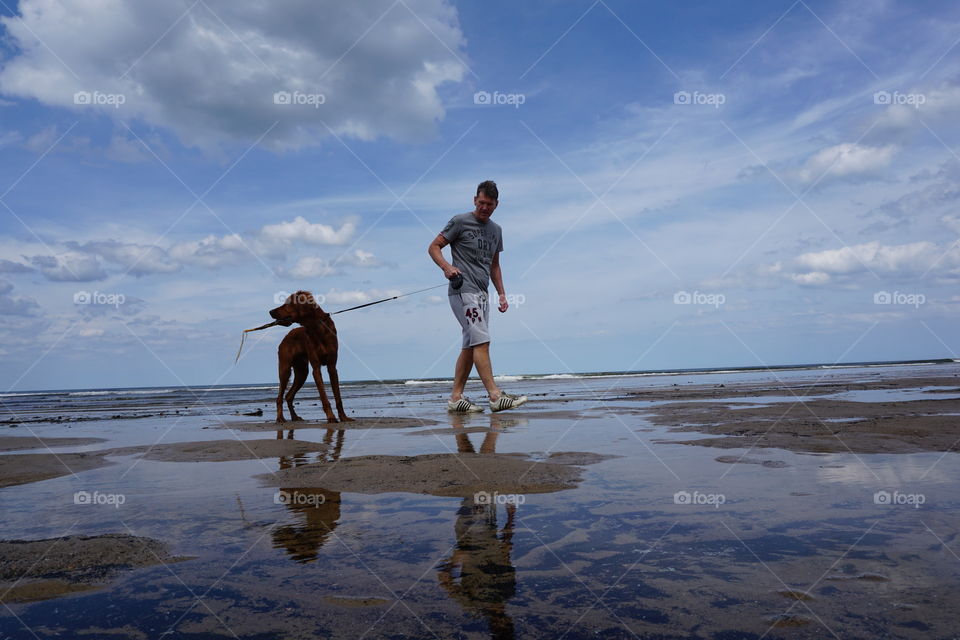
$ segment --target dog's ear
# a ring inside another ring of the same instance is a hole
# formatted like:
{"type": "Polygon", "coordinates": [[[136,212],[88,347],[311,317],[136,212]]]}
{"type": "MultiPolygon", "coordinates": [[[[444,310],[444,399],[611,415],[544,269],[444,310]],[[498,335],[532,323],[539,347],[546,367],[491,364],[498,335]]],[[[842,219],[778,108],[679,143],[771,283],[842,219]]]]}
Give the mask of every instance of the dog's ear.
{"type": "Polygon", "coordinates": [[[330,314],[326,313],[318,304],[311,311],[314,318],[319,321],[325,321],[330,318],[330,314]]]}

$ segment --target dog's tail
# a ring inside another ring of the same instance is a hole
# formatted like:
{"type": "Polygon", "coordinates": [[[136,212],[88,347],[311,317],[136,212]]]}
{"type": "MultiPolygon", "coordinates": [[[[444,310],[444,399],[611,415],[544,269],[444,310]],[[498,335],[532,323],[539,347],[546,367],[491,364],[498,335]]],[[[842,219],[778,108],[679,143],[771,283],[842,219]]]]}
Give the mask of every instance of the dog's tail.
{"type": "Polygon", "coordinates": [[[271,327],[280,323],[276,320],[272,322],[255,328],[253,328],[244,330],[242,334],[241,343],[235,360],[235,364],[238,362],[243,348],[246,335],[249,332],[256,331],[271,327]]]}

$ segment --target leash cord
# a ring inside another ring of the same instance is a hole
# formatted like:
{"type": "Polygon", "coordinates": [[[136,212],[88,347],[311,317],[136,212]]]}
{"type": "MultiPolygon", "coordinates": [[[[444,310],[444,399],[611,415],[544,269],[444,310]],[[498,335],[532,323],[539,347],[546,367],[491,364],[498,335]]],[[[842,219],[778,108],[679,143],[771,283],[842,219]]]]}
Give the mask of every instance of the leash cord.
{"type": "MultiPolygon", "coordinates": [[[[448,286],[448,283],[442,284],[395,296],[341,310],[330,314],[333,315],[367,307],[389,301],[442,287],[448,286]]],[[[242,351],[247,333],[264,329],[279,324],[276,320],[270,323],[254,328],[244,330],[242,334],[240,346],[235,360],[235,364],[238,362],[242,351]]]]}
{"type": "Polygon", "coordinates": [[[334,315],[374,305],[423,292],[442,287],[448,286],[448,282],[443,284],[434,286],[403,294],[364,304],[341,310],[330,314],[330,315],[334,315]]]}

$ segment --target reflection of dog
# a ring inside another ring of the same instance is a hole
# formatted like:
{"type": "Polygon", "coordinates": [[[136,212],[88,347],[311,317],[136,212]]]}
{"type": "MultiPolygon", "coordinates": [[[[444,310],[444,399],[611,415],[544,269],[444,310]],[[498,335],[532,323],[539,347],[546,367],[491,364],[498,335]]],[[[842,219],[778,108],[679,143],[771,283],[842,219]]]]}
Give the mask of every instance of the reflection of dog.
{"type": "Polygon", "coordinates": [[[321,366],[327,367],[340,421],[352,421],[345,414],[341,398],[338,373],[336,367],[338,352],[337,332],[332,318],[319,307],[310,292],[298,291],[287,298],[283,305],[268,312],[280,324],[287,327],[296,322],[302,326],[289,332],[281,342],[278,349],[279,363],[279,390],[276,403],[278,424],[285,422],[282,405],[291,370],[295,373],[293,383],[286,395],[286,401],[293,421],[303,420],[295,412],[293,402],[295,395],[303,385],[311,368],[325,414],[328,422],[336,423],[323,383],[321,366]]]}
{"type": "MultiPolygon", "coordinates": [[[[274,548],[284,548],[291,559],[298,563],[307,563],[317,559],[321,548],[328,541],[341,518],[341,493],[320,488],[291,487],[281,488],[280,492],[299,499],[286,502],[285,506],[299,521],[273,529],[272,535],[274,548]]],[[[334,462],[339,460],[343,447],[345,430],[326,429],[323,443],[328,447],[325,452],[317,454],[315,462],[334,462]]],[[[312,462],[305,459],[300,461],[294,456],[282,456],[279,460],[279,470],[293,468],[312,462]]]]}

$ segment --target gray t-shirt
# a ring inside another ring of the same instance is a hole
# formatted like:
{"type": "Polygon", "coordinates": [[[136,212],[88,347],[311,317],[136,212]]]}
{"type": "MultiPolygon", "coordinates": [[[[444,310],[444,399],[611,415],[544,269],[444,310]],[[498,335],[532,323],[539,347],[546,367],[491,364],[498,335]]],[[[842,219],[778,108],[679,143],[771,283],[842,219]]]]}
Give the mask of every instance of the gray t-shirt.
{"type": "Polygon", "coordinates": [[[448,287],[448,295],[467,292],[484,293],[489,289],[490,269],[495,254],[503,250],[501,226],[489,219],[486,223],[479,222],[472,211],[452,217],[441,233],[450,244],[453,259],[452,264],[463,273],[464,282],[460,290],[454,290],[452,286],[448,287]]]}

